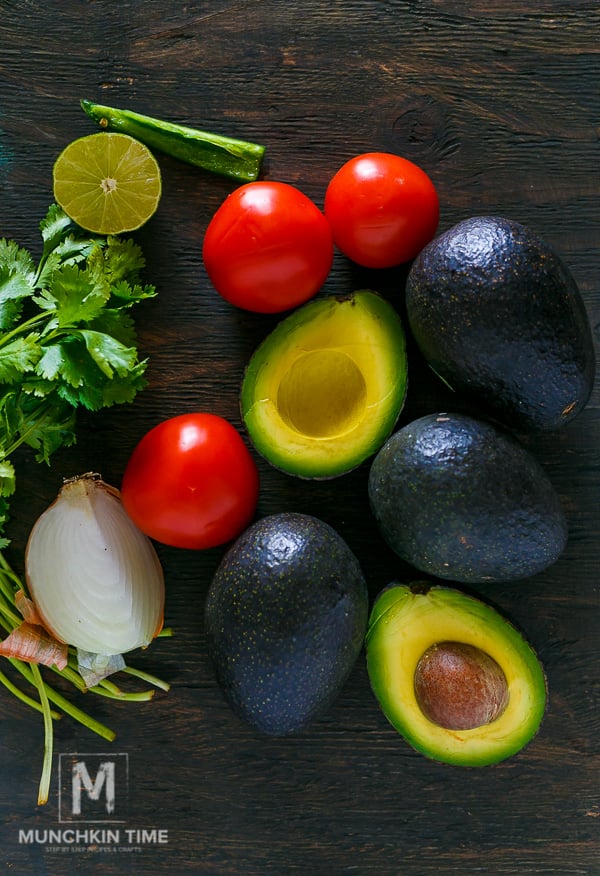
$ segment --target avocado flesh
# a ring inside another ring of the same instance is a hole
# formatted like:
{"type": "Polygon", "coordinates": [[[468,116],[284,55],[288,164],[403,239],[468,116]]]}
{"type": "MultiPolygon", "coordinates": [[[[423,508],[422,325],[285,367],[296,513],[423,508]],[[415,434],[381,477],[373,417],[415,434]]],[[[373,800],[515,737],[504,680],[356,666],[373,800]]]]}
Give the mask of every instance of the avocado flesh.
{"type": "Polygon", "coordinates": [[[368,616],[367,584],[355,555],[335,530],[313,516],[289,512],[264,517],[244,532],[225,554],[208,589],[205,612],[208,649],[222,693],[237,716],[266,735],[283,735],[302,729],[327,710],[341,690],[362,648],[368,616]]]}
{"type": "Polygon", "coordinates": [[[414,338],[430,367],[453,389],[473,399],[482,409],[509,428],[526,433],[548,431],[561,427],[580,413],[591,395],[595,373],[595,353],[591,327],[581,295],[568,268],[548,244],[527,227],[502,217],[480,216],[460,222],[427,245],[411,266],[406,289],[407,318],[414,338]]]}
{"type": "Polygon", "coordinates": [[[392,430],[403,407],[407,384],[407,365],[404,331],[398,314],[388,302],[376,293],[364,289],[344,298],[330,297],[310,302],[283,320],[258,348],[250,361],[243,380],[241,394],[241,411],[250,438],[256,449],[275,467],[295,476],[307,478],[325,478],[338,476],[356,467],[378,449],[392,430]]]}
{"type": "Polygon", "coordinates": [[[513,625],[482,601],[449,587],[422,583],[415,585],[395,584],[383,591],[376,600],[371,611],[366,638],[367,668],[372,689],[386,718],[413,748],[430,758],[444,763],[474,767],[497,763],[517,753],[535,736],[542,721],[546,704],[546,682],[543,670],[533,649],[513,625]],[[508,702],[500,717],[488,724],[468,730],[446,730],[427,719],[419,708],[414,689],[414,675],[421,656],[433,645],[445,641],[458,641],[478,647],[495,660],[503,671],[508,687],[508,702]]]}
{"type": "Polygon", "coordinates": [[[424,573],[445,579],[469,583],[518,580],[541,572],[556,561],[567,544],[567,524],[559,497],[539,461],[507,432],[489,423],[456,413],[440,413],[421,417],[398,430],[388,439],[373,461],[369,475],[369,498],[374,517],[385,540],[400,557],[424,573]]]}

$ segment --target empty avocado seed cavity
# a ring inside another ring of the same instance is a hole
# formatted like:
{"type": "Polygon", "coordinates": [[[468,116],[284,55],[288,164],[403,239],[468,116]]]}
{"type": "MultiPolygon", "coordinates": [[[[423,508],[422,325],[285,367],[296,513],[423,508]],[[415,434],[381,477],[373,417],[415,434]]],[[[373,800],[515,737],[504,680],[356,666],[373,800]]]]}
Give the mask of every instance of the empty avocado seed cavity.
{"type": "Polygon", "coordinates": [[[504,711],[508,703],[508,688],[505,676],[500,666],[491,656],[473,645],[457,642],[440,642],[428,648],[418,662],[414,677],[415,695],[419,706],[425,716],[435,724],[449,730],[468,730],[478,728],[495,721],[504,711]]]}
{"type": "Polygon", "coordinates": [[[277,404],[280,416],[289,426],[301,434],[315,438],[327,438],[339,436],[354,428],[363,418],[367,402],[367,390],[364,376],[355,361],[344,352],[331,349],[322,349],[309,352],[294,361],[282,378],[277,395],[277,404]]]}
{"type": "Polygon", "coordinates": [[[332,478],[352,470],[377,451],[391,433],[403,407],[407,383],[407,360],[403,327],[398,313],[388,301],[370,290],[359,290],[351,295],[342,297],[326,296],[303,305],[280,322],[253,354],[246,370],[241,391],[241,411],[248,434],[256,450],[278,469],[302,478],[332,478]]]}

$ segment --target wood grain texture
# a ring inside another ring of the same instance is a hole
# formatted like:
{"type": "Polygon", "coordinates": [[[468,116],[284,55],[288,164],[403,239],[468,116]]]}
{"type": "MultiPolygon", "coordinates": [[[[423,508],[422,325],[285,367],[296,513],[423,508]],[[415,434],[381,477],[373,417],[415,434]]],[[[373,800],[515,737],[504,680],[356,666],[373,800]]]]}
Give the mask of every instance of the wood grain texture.
{"type": "MultiPolygon", "coordinates": [[[[138,3],[133,0],[3,0],[0,70],[0,234],[39,252],[38,224],[52,199],[51,168],[67,141],[95,130],[77,104],[84,97],[267,144],[264,176],[296,184],[322,206],[326,182],[344,160],[363,150],[393,150],[417,162],[432,176],[441,197],[440,231],[470,214],[499,213],[530,225],[560,250],[579,284],[597,336],[600,324],[599,233],[600,10],[592,0],[497,0],[405,0],[281,3],[272,0],[138,3]]],[[[332,710],[305,732],[286,739],[263,739],[237,721],[221,697],[206,655],[202,621],[203,598],[222,551],[194,553],[159,547],[168,583],[167,623],[175,628],[175,638],[157,642],[134,662],[170,680],[173,689],[147,706],[74,698],[119,732],[113,750],[130,754],[130,827],[168,829],[170,843],[134,853],[49,853],[43,846],[18,843],[19,830],[58,827],[56,782],[47,808],[35,808],[42,744],[41,721],[7,694],[2,694],[0,749],[1,793],[0,861],[4,873],[60,876],[79,872],[260,876],[341,874],[543,876],[600,875],[600,735],[598,653],[600,479],[599,388],[585,411],[560,433],[526,442],[546,467],[566,507],[570,530],[569,546],[553,568],[524,583],[480,587],[481,593],[525,630],[546,666],[550,707],[539,735],[523,753],[496,767],[472,771],[435,764],[414,753],[387,724],[371,694],[362,658],[332,710]]],[[[30,525],[56,494],[63,477],[94,469],[118,485],[129,454],[143,433],[161,419],[192,409],[212,410],[240,427],[237,393],[247,358],[277,320],[234,311],[212,290],[200,259],[203,229],[233,185],[161,156],[165,192],[157,215],[136,235],[148,257],[147,277],[160,291],[136,313],[142,350],[150,357],[149,386],[130,407],[80,417],[79,443],[42,468],[26,450],[18,458],[19,489],[13,505],[11,558],[18,568],[30,525]]],[[[372,597],[393,578],[409,580],[412,573],[383,544],[369,515],[366,496],[367,465],[335,482],[300,483],[259,462],[262,480],[259,514],[291,509],[316,514],[346,537],[364,568],[372,597]]],[[[410,392],[401,422],[437,410],[469,407],[446,392],[410,345],[410,392]]],[[[372,275],[337,256],[322,294],[370,285],[400,304],[405,273],[402,269],[372,275]]],[[[56,727],[56,753],[104,751],[106,745],[65,717],[56,727]]]]}

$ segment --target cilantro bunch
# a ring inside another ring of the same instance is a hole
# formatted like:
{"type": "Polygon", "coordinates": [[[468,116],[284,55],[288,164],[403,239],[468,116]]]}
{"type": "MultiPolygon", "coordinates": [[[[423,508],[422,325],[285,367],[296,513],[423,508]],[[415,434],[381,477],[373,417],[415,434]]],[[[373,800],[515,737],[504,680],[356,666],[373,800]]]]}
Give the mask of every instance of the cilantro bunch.
{"type": "MultiPolygon", "coordinates": [[[[43,247],[41,258],[37,264],[29,251],[6,239],[0,239],[0,535],[6,524],[10,497],[15,489],[15,470],[10,457],[22,443],[34,448],[37,462],[47,462],[55,449],[75,443],[75,410],[80,407],[93,411],[119,403],[129,402],[144,385],[146,362],[138,357],[134,324],[129,309],[139,301],[156,295],[155,287],[140,282],[140,273],[145,263],[141,248],[128,238],[92,236],[74,224],[59,206],[53,204],[40,225],[43,247]]],[[[6,539],[0,537],[0,548],[7,545],[6,539]]]]}
{"type": "MultiPolygon", "coordinates": [[[[12,241],[0,238],[0,636],[12,633],[24,623],[16,599],[26,589],[1,552],[8,542],[4,535],[10,500],[16,486],[15,469],[10,457],[21,444],[34,448],[36,462],[48,462],[53,451],[76,442],[75,421],[78,407],[93,411],[132,400],[145,383],[146,360],[139,360],[134,324],[130,311],[133,305],[156,294],[154,286],[141,283],[140,272],[146,263],[141,250],[132,240],[91,235],[73,223],[58,205],[52,205],[40,226],[43,248],[38,264],[29,252],[12,241]]],[[[47,802],[52,758],[53,722],[65,713],[107,740],[113,740],[114,732],[80,709],[44,680],[38,664],[5,653],[7,660],[39,697],[33,700],[0,670],[0,684],[25,704],[42,713],[44,720],[44,758],[37,803],[47,802]]],[[[155,691],[125,692],[111,680],[104,679],[88,690],[98,695],[122,701],[148,701],[155,691]]],[[[67,666],[60,670],[55,664],[50,668],[82,693],[88,689],[78,670],[75,649],[69,647],[67,666]]],[[[168,690],[168,683],[126,665],[122,671],[152,686],[168,690]]]]}

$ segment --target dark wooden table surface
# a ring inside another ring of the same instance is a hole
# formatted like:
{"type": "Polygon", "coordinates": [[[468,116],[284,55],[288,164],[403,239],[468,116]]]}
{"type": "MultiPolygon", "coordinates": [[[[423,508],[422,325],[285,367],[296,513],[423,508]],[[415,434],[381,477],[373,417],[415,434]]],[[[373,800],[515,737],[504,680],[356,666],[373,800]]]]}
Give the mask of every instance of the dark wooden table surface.
{"type": "MultiPolygon", "coordinates": [[[[4,0],[1,5],[0,108],[0,234],[39,252],[38,224],[52,199],[52,162],[69,140],[96,130],[78,107],[83,96],[267,144],[264,177],[294,183],[321,205],[327,180],[346,158],[366,150],[394,151],[420,164],[433,178],[441,199],[440,230],[476,213],[497,213],[528,224],[559,249],[579,284],[597,334],[600,317],[600,140],[600,14],[596,0],[466,0],[361,0],[138,2],[134,0],[4,0]]],[[[222,550],[197,553],[159,547],[168,587],[166,621],[176,633],[131,661],[167,679],[173,688],[149,704],[120,704],[74,697],[119,734],[108,752],[128,756],[129,803],[119,842],[102,851],[23,841],[29,830],[53,831],[70,826],[59,822],[58,767],[61,753],[100,754],[109,746],[67,718],[58,724],[50,803],[35,806],[43,740],[41,719],[3,690],[0,714],[0,870],[16,874],[116,873],[169,874],[385,874],[407,876],[438,874],[600,874],[598,601],[600,484],[599,397],[597,389],[584,413],[562,431],[527,443],[550,473],[568,514],[570,537],[564,556],[545,573],[517,584],[481,587],[481,593],[525,629],[545,665],[551,696],[540,735],[519,756],[493,768],[467,770],[435,764],[414,753],[386,722],[370,692],[362,655],[334,708],[310,729],[286,739],[264,739],[233,717],[215,683],[203,636],[203,599],[222,550]]],[[[143,433],[163,418],[197,409],[218,413],[240,427],[237,396],[244,363],[276,320],[235,311],[211,289],[201,261],[201,241],[207,222],[234,184],[160,156],[165,191],[158,213],[136,237],[148,256],[146,279],[157,284],[159,296],[139,308],[136,317],[143,354],[150,356],[149,385],[133,405],[79,418],[79,445],[56,454],[50,467],[37,466],[28,450],[17,456],[19,488],[12,507],[10,560],[20,569],[28,530],[67,476],[94,469],[118,486],[128,456],[143,433]]],[[[291,509],[318,515],[345,537],[363,564],[372,597],[393,578],[412,574],[384,547],[367,509],[366,466],[333,482],[301,482],[276,472],[259,459],[262,482],[259,515],[291,509]]],[[[403,292],[403,272],[362,273],[338,254],[322,295],[368,285],[400,303],[403,292]]],[[[456,404],[412,352],[409,395],[401,422],[456,404]]]]}

